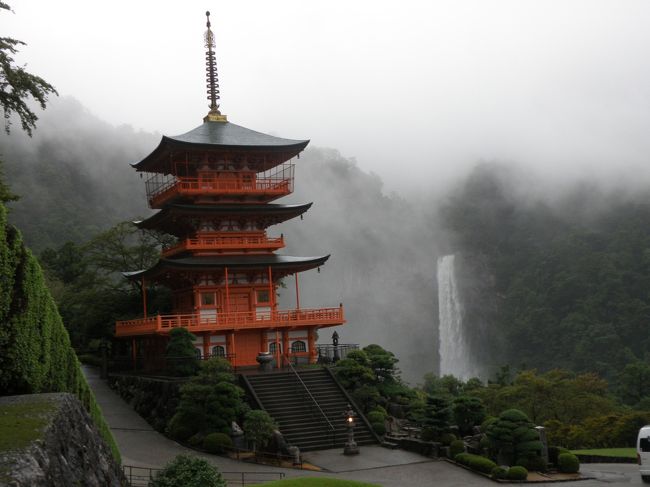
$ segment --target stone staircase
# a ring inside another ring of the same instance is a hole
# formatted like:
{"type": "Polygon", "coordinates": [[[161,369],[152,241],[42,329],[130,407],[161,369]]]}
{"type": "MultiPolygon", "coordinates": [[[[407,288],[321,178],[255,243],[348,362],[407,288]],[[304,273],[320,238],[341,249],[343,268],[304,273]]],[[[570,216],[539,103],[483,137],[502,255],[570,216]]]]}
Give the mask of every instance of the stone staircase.
{"type": "MultiPolygon", "coordinates": [[[[329,372],[323,368],[274,373],[251,375],[244,377],[263,408],[276,420],[284,437],[288,443],[299,447],[301,451],[309,451],[333,448],[342,448],[347,440],[346,418],[344,414],[349,401],[329,372]],[[305,387],[309,390],[310,395],[306,392],[305,387]],[[298,380],[296,373],[302,381],[298,380]]],[[[355,441],[359,445],[378,444],[377,438],[369,429],[361,417],[359,411],[356,411],[355,441]]]]}

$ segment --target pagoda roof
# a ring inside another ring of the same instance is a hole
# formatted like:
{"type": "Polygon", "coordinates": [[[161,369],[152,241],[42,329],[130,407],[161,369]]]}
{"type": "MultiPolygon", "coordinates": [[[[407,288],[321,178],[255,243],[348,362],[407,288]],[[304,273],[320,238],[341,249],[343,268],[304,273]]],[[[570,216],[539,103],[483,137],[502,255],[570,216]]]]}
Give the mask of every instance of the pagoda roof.
{"type": "Polygon", "coordinates": [[[271,267],[274,271],[280,270],[282,275],[286,275],[311,269],[321,266],[329,259],[329,255],[316,257],[299,257],[271,254],[265,255],[207,256],[191,256],[172,259],[161,258],[154,266],[146,270],[122,273],[128,279],[154,278],[170,271],[183,271],[190,272],[228,269],[239,270],[265,269],[271,267]]]}
{"type": "Polygon", "coordinates": [[[295,156],[307,146],[310,140],[296,140],[277,137],[259,132],[225,121],[205,121],[203,124],[186,133],[175,136],[163,136],[157,148],[138,163],[131,165],[139,171],[147,171],[161,162],[174,150],[199,149],[207,149],[212,150],[217,149],[245,151],[257,151],[287,153],[286,160],[295,156]]]}
{"type": "Polygon", "coordinates": [[[296,205],[268,204],[229,204],[207,205],[177,204],[170,204],[145,220],[134,222],[135,225],[142,229],[159,230],[179,237],[185,235],[190,231],[196,230],[194,227],[195,223],[186,216],[205,216],[209,217],[230,216],[234,217],[259,215],[264,218],[266,226],[274,225],[298,216],[304,213],[311,207],[312,203],[296,205]]]}

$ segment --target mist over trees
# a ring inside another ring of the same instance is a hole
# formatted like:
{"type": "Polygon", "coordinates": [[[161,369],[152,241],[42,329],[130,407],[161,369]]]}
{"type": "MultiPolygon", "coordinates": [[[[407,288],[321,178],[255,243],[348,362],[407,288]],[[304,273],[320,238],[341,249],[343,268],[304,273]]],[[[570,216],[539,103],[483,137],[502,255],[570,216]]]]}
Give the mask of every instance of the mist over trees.
{"type": "Polygon", "coordinates": [[[547,197],[533,197],[521,188],[530,187],[531,180],[506,167],[486,164],[476,168],[459,191],[443,209],[445,224],[452,237],[453,247],[464,260],[461,269],[467,326],[480,326],[482,333],[490,338],[489,353],[484,355],[485,363],[494,366],[509,364],[546,370],[559,367],[577,371],[594,371],[606,377],[614,377],[629,363],[649,360],[650,335],[647,330],[650,314],[650,189],[632,192],[592,183],[579,183],[566,191],[558,192],[548,188],[547,197]]]}
{"type": "MultiPolygon", "coordinates": [[[[348,323],[338,330],[342,343],[379,344],[396,354],[405,379],[414,382],[438,367],[438,316],[436,270],[437,257],[451,253],[457,254],[457,275],[472,352],[485,367],[487,378],[502,365],[594,371],[611,378],[636,360],[648,362],[650,299],[650,185],[642,181],[616,188],[592,181],[541,181],[529,172],[506,165],[480,164],[445,194],[421,196],[388,193],[377,175],[364,171],[335,150],[310,147],[296,162],[295,193],[281,203],[315,203],[303,217],[268,229],[271,236],[286,234],[286,255],[332,255],[322,269],[299,274],[301,307],[345,306],[348,323]]],[[[116,316],[124,318],[138,306],[137,292],[112,280],[105,274],[122,269],[100,269],[80,258],[120,229],[115,224],[148,216],[143,183],[129,164],[138,161],[156,146],[161,136],[103,123],[72,98],[55,99],[41,118],[32,140],[20,133],[0,136],[5,175],[10,191],[23,196],[10,204],[9,219],[24,232],[26,242],[42,257],[52,287],[74,339],[90,334],[106,336],[116,316]],[[95,312],[76,313],[85,298],[107,302],[95,312]],[[109,291],[106,295],[96,283],[105,283],[109,291]]],[[[280,298],[282,306],[295,306],[294,279],[287,278],[280,298]]],[[[333,329],[322,329],[320,342],[328,342],[333,329]]],[[[164,292],[158,308],[164,311],[164,292]]]]}

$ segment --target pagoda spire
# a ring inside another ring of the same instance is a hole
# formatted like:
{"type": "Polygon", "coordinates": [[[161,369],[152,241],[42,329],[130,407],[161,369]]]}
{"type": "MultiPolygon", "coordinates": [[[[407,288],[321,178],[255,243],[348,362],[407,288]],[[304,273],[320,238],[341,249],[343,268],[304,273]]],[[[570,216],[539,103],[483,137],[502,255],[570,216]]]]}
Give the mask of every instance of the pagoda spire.
{"type": "Polygon", "coordinates": [[[207,22],[206,23],[207,29],[204,35],[205,46],[207,50],[206,53],[206,77],[207,97],[210,102],[210,110],[204,119],[204,122],[227,122],[227,116],[220,113],[218,102],[220,95],[216,62],[214,51],[215,44],[214,35],[211,29],[210,16],[210,12],[206,11],[207,22]]]}

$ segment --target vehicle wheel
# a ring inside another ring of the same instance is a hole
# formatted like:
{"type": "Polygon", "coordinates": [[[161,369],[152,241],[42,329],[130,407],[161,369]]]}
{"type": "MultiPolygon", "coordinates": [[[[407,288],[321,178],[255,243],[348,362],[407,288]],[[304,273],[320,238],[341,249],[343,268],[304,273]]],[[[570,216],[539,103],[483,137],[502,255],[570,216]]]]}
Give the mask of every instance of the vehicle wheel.
{"type": "Polygon", "coordinates": [[[643,482],[648,483],[650,483],[650,476],[648,475],[642,475],[641,477],[643,482]]]}

